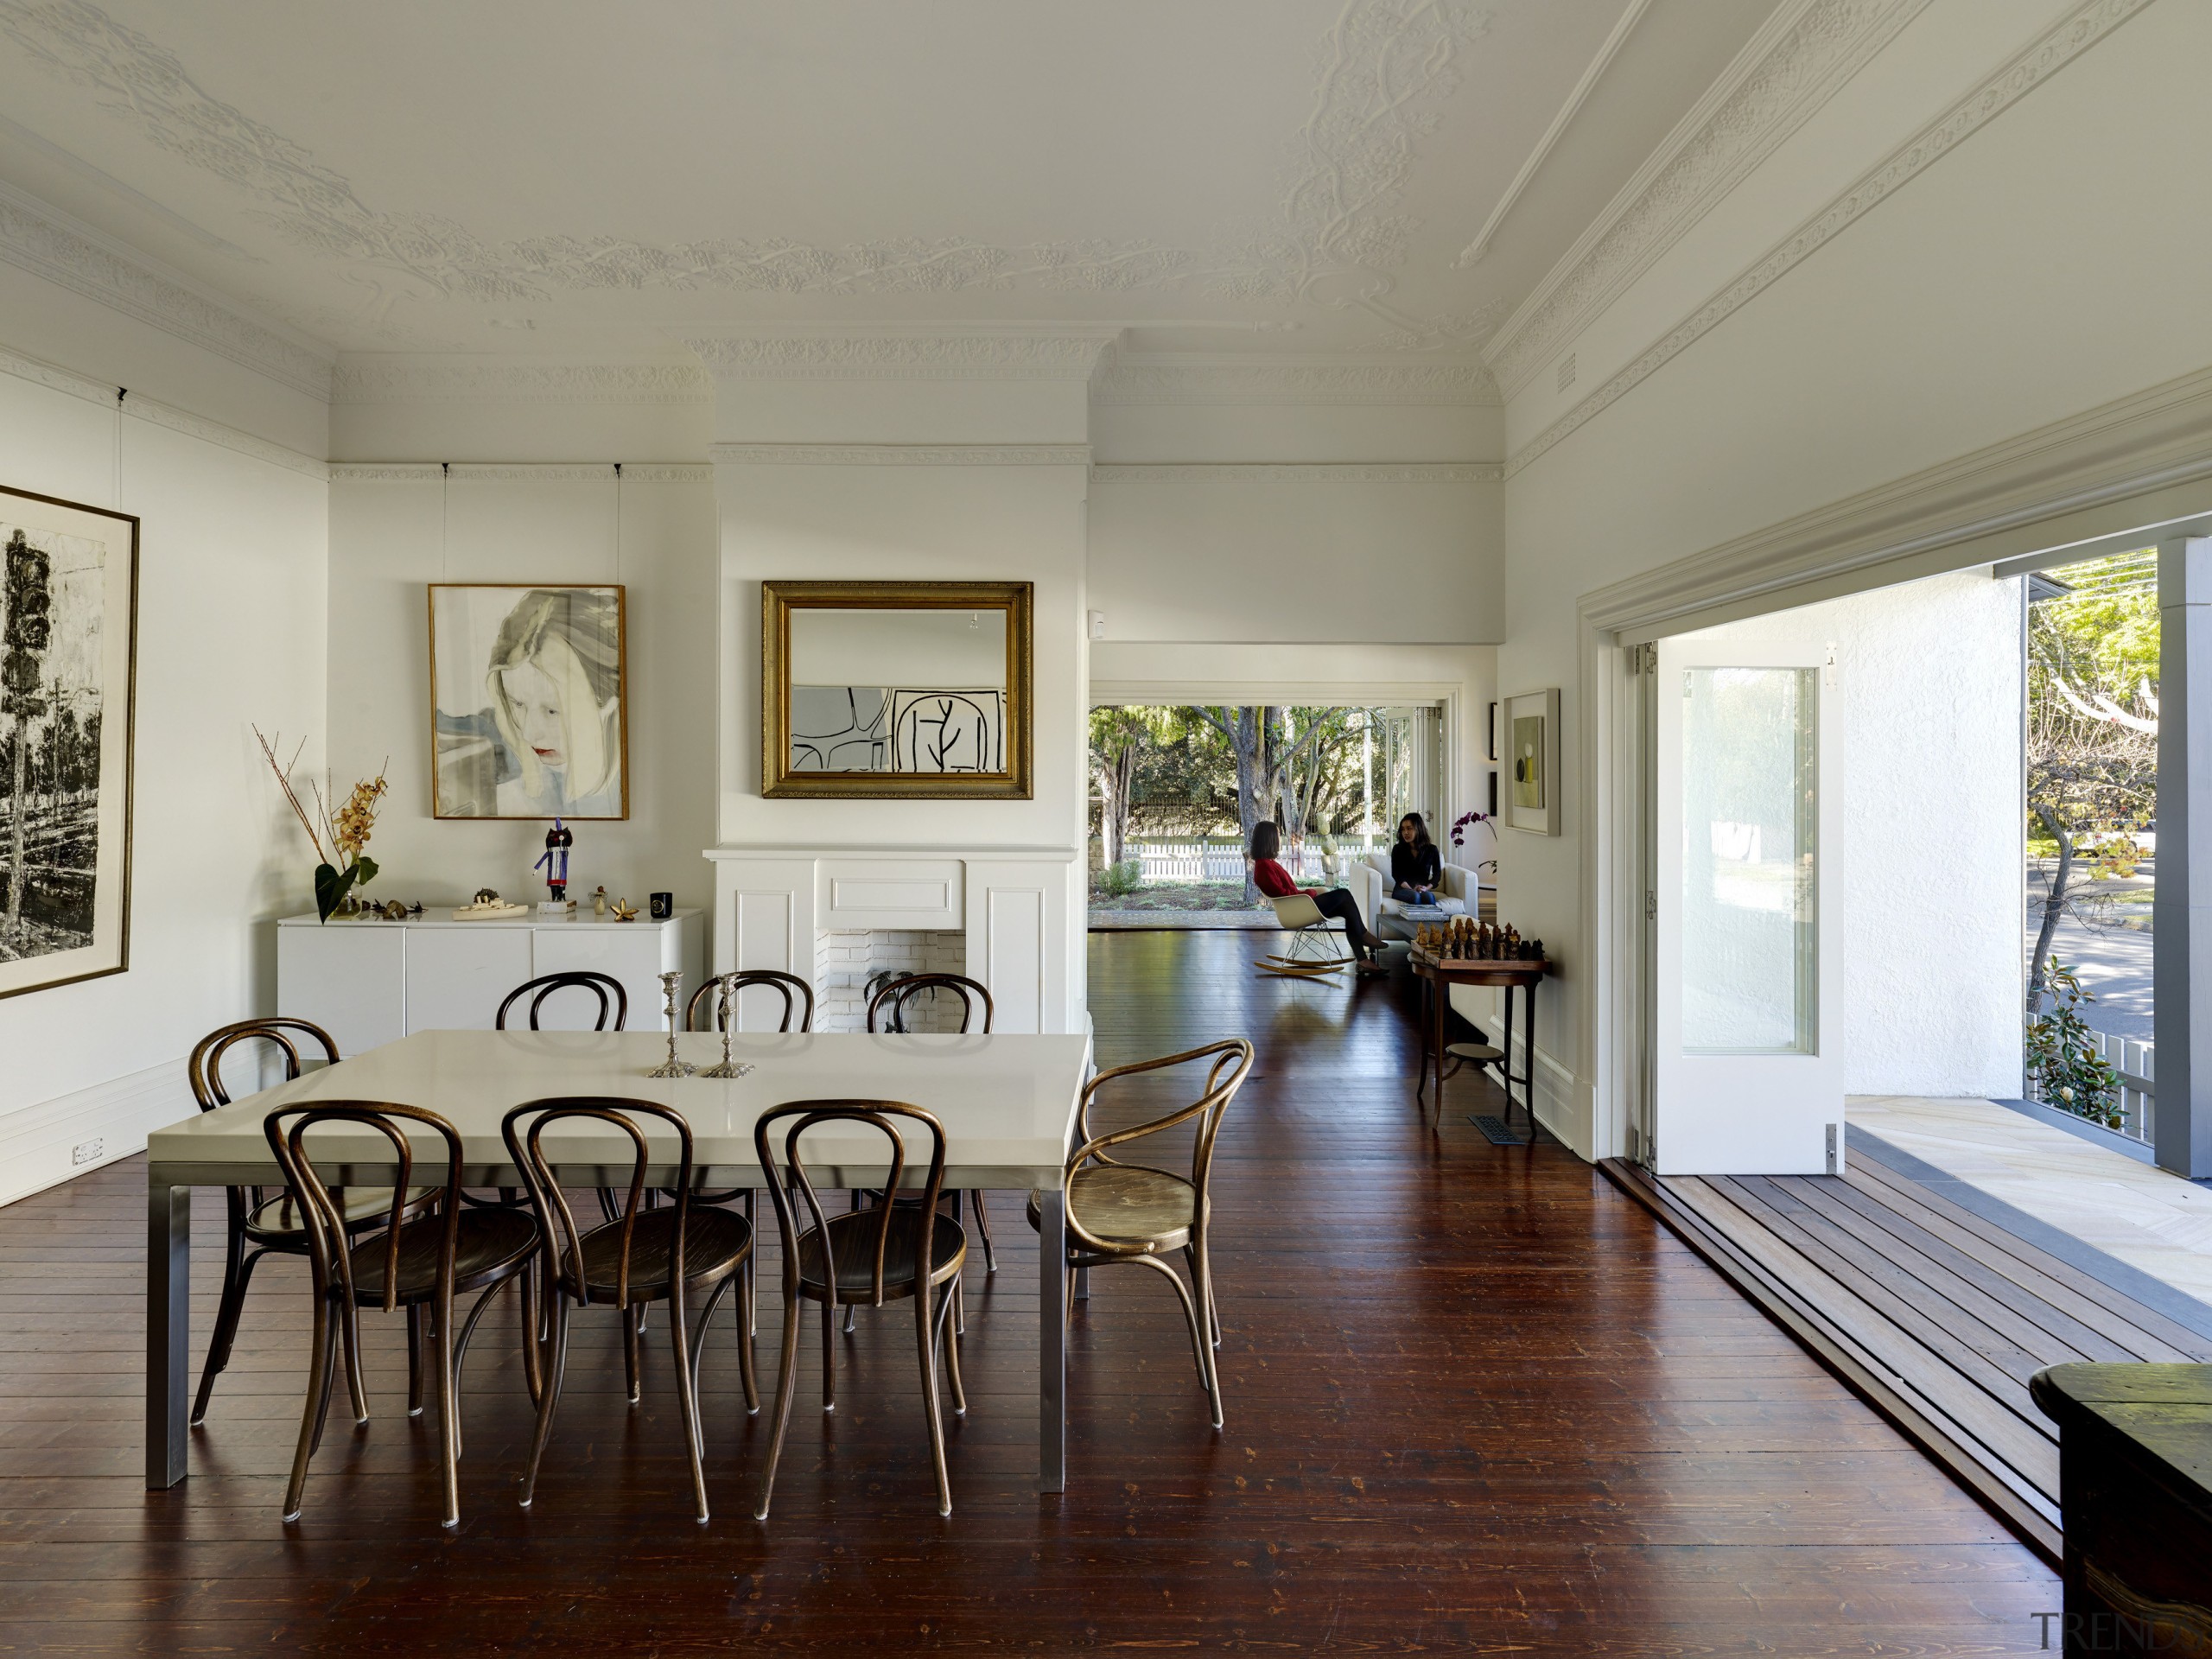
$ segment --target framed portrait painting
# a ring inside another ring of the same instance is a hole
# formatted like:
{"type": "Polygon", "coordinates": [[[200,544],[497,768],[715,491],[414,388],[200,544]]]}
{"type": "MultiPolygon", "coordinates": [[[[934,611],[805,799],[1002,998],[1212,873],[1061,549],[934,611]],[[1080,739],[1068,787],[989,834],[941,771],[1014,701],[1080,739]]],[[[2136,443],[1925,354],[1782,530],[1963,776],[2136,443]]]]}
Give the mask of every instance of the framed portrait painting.
{"type": "Polygon", "coordinates": [[[1550,836],[1561,834],[1559,768],[1559,733],[1560,695],[1556,688],[1513,697],[1506,703],[1508,823],[1514,828],[1550,836]]]}
{"type": "Polygon", "coordinates": [[[431,679],[434,815],[436,818],[620,819],[628,817],[625,588],[618,585],[432,584],[429,588],[431,679]]]}
{"type": "Polygon", "coordinates": [[[128,968],[137,581],[139,520],[134,516],[0,486],[0,997],[124,971],[128,968]]]}

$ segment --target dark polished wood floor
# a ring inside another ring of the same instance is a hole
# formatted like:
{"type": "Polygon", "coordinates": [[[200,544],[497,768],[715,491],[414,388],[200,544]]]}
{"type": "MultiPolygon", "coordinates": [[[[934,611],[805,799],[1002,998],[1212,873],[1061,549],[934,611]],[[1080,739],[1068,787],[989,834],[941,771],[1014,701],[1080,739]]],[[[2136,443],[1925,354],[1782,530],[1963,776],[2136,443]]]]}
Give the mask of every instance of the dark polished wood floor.
{"type": "MultiPolygon", "coordinates": [[[[372,1425],[356,1435],[338,1413],[294,1529],[278,1522],[306,1357],[303,1272],[270,1263],[181,1488],[141,1490],[143,1173],[134,1160],[0,1211],[0,1652],[155,1654],[1015,1650],[1046,1653],[1123,1646],[1287,1651],[1884,1654],[2029,1652],[2057,1586],[2032,1554],[1597,1172],[1554,1147],[1493,1147],[1465,1119],[1498,1096],[1461,1077],[1440,1124],[1414,1104],[1410,988],[1402,979],[1338,987],[1253,977],[1249,935],[1158,932],[1093,936],[1091,994],[1103,1064],[1244,1033],[1260,1058],[1224,1132],[1217,1184],[1227,1430],[1211,1432],[1172,1300],[1147,1274],[1101,1273],[1073,1327],[1070,1491],[1057,1499],[1034,1494],[1033,1264],[1017,1195],[995,1204],[1002,1269],[971,1285],[966,1360],[971,1411],[952,1434],[953,1516],[934,1514],[907,1318],[863,1313],[831,1419],[817,1411],[812,1341],[770,1522],[749,1518],[763,1430],[743,1418],[730,1325],[720,1325],[707,1366],[712,1524],[690,1520],[668,1363],[652,1347],[641,1408],[626,1409],[608,1317],[580,1315],[568,1395],[533,1510],[512,1501],[530,1422],[506,1310],[489,1314],[471,1363],[459,1535],[440,1533],[431,1427],[404,1417],[399,1332],[372,1321],[372,1425]]],[[[215,1305],[221,1211],[207,1194],[195,1259],[195,1366],[215,1305]]]]}

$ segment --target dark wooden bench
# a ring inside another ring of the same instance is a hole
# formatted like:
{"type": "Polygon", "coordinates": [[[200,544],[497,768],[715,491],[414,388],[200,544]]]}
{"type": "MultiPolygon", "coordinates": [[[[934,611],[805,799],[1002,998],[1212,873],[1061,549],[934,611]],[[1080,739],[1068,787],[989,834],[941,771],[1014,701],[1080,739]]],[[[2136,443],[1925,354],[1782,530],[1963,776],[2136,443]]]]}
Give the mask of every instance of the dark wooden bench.
{"type": "Polygon", "coordinates": [[[2031,1378],[2031,1394],[2040,1408],[2059,1426],[2063,1532],[2063,1649],[2067,1654],[2212,1655],[2212,1365],[2075,1363],[2048,1367],[2031,1378]]]}

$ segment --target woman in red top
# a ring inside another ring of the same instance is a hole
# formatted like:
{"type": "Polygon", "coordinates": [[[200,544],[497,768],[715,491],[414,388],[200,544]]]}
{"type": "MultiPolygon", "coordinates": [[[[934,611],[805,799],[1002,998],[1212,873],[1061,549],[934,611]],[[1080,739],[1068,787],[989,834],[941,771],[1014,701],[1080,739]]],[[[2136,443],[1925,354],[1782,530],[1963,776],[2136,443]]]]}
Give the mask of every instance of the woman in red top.
{"type": "Polygon", "coordinates": [[[1300,888],[1278,860],[1281,849],[1280,827],[1272,821],[1263,821],[1255,826],[1251,845],[1254,885],[1269,898],[1282,898],[1302,891],[1311,896],[1324,916],[1343,919],[1346,938],[1359,959],[1357,971],[1363,976],[1380,976],[1387,971],[1377,958],[1382,942],[1367,929],[1354,896],[1341,887],[1327,891],[1300,888]]]}

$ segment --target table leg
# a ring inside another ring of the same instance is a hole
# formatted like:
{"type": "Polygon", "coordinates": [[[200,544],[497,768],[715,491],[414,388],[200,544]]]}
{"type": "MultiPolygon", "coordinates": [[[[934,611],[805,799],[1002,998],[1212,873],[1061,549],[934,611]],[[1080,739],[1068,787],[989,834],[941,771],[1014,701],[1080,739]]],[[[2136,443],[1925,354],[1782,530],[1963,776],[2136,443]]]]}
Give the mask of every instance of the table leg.
{"type": "Polygon", "coordinates": [[[1445,1056],[1449,997],[1449,982],[1440,976],[1434,980],[1432,988],[1433,1003],[1430,1047],[1433,1063],[1437,1109],[1440,1123],[1444,1104],[1445,1056]]]}
{"type": "Polygon", "coordinates": [[[1522,1014],[1523,1047],[1522,1104],[1528,1124],[1529,1145],[1533,1148],[1537,1139],[1533,1107],[1535,1065],[1534,1012],[1536,995],[1536,982],[1532,980],[1522,988],[1523,1011],[1522,1014]]]}
{"type": "Polygon", "coordinates": [[[1039,1491],[1056,1494],[1066,1490],[1065,1458],[1066,1378],[1065,1363],[1066,1287],[1065,1202],[1064,1190],[1050,1189],[1040,1194],[1039,1225],[1039,1491]]]}
{"type": "Polygon", "coordinates": [[[146,1484],[149,1490],[166,1490],[186,1478],[188,1447],[189,1300],[192,1188],[163,1184],[149,1172],[148,1192],[145,1433],[146,1484]]]}

